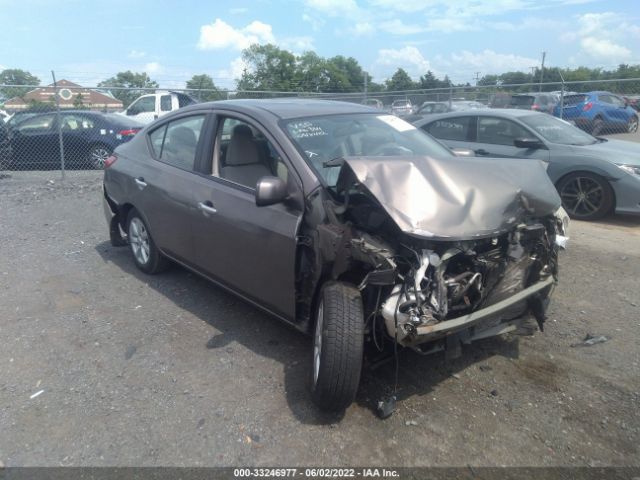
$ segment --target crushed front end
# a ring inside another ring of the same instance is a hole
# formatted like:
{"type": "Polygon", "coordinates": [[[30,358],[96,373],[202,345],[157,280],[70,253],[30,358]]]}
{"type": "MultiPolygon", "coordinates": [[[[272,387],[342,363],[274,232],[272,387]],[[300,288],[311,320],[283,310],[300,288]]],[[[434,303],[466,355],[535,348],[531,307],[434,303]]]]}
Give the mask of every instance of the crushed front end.
{"type": "Polygon", "coordinates": [[[568,240],[568,218],[543,166],[534,164],[524,167],[502,160],[493,163],[493,176],[487,175],[475,159],[456,159],[456,163],[427,158],[406,160],[398,159],[345,159],[336,189],[341,201],[323,201],[328,216],[327,221],[315,227],[318,249],[317,271],[324,270],[323,276],[356,284],[361,292],[366,312],[366,336],[379,348],[390,341],[426,354],[445,349],[451,357],[459,354],[461,344],[515,330],[531,333],[537,328],[543,329],[549,298],[558,278],[558,253],[568,240]]]}

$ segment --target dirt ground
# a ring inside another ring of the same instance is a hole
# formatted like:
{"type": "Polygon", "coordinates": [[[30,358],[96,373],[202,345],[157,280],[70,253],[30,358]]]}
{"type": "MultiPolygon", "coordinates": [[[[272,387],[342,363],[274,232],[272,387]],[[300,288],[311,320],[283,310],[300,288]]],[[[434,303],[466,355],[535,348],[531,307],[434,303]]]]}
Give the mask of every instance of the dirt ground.
{"type": "Polygon", "coordinates": [[[306,389],[312,347],[309,339],[178,266],[159,276],[146,276],[135,269],[127,248],[111,248],[101,208],[101,173],[75,172],[63,183],[57,174],[21,172],[0,180],[0,445],[0,461],[6,466],[108,465],[181,466],[262,465],[455,466],[640,465],[640,218],[612,217],[597,223],[572,222],[570,247],[561,257],[561,281],[555,292],[545,332],[532,337],[488,339],[464,350],[462,358],[446,364],[441,354],[423,358],[409,351],[401,354],[398,410],[385,422],[374,416],[373,405],[393,386],[393,363],[364,373],[357,401],[342,418],[324,416],[313,407],[306,389]],[[608,341],[591,346],[576,346],[588,335],[609,337],[608,341]]]}

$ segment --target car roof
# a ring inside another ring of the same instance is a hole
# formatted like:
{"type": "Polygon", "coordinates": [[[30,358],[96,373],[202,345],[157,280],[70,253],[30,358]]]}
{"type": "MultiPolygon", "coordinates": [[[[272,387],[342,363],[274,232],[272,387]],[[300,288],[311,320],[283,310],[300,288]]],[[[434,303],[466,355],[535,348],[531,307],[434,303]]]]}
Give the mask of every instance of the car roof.
{"type": "Polygon", "coordinates": [[[373,113],[380,114],[379,110],[360,104],[328,100],[293,98],[282,98],[278,99],[246,99],[226,100],[203,103],[188,106],[180,109],[181,112],[192,110],[199,110],[205,107],[214,107],[228,108],[240,112],[250,113],[255,112],[268,112],[282,119],[352,113],[373,113]]]}
{"type": "Polygon", "coordinates": [[[548,115],[548,114],[531,110],[505,109],[497,109],[486,108],[482,109],[478,109],[445,113],[430,115],[423,120],[425,121],[418,121],[416,124],[424,125],[428,123],[431,123],[436,120],[456,117],[473,115],[478,116],[487,116],[510,117],[514,118],[535,115],[548,115]]]}

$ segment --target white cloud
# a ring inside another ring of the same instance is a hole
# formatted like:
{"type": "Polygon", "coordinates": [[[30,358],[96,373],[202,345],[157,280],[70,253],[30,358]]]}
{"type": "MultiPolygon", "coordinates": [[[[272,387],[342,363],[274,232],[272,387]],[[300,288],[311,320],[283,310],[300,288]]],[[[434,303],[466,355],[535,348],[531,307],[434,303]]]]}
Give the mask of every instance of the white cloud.
{"type": "Polygon", "coordinates": [[[609,40],[604,38],[586,37],[581,39],[580,44],[583,50],[593,57],[610,60],[611,59],[623,60],[631,58],[632,54],[631,50],[623,46],[616,44],[609,40]]]}
{"type": "Polygon", "coordinates": [[[216,72],[216,78],[222,80],[220,83],[222,87],[233,87],[233,80],[239,79],[245,70],[247,70],[249,67],[240,56],[231,61],[228,68],[220,70],[216,72]]]}
{"type": "Polygon", "coordinates": [[[337,16],[355,12],[359,10],[355,0],[306,0],[305,2],[306,6],[310,8],[326,14],[330,16],[337,16]]]}
{"type": "Polygon", "coordinates": [[[354,26],[349,29],[351,33],[357,36],[368,35],[374,32],[375,30],[374,26],[368,22],[356,22],[354,26]]]}
{"type": "Polygon", "coordinates": [[[572,43],[577,42],[581,49],[575,56],[571,57],[571,63],[576,63],[594,61],[605,61],[610,65],[625,62],[633,62],[640,59],[631,47],[637,43],[636,39],[640,37],[640,26],[628,22],[626,17],[621,14],[613,12],[602,12],[598,13],[587,13],[576,16],[578,27],[572,32],[567,32],[560,37],[561,41],[572,43]]]}
{"type": "Polygon", "coordinates": [[[241,50],[246,48],[253,44],[275,43],[275,38],[273,34],[271,25],[258,21],[254,21],[242,28],[237,29],[218,18],[212,24],[204,25],[200,28],[200,36],[197,47],[202,50],[208,50],[230,48],[241,50]]]}
{"type": "Polygon", "coordinates": [[[150,63],[145,64],[144,69],[147,74],[156,74],[161,73],[164,69],[160,63],[156,62],[148,62],[150,63]]]}
{"type": "Polygon", "coordinates": [[[400,49],[382,49],[378,51],[378,56],[375,62],[375,69],[379,71],[383,76],[391,74],[398,68],[403,68],[411,77],[416,78],[424,74],[429,70],[432,70],[430,63],[415,46],[406,46],[400,49]]]}
{"type": "Polygon", "coordinates": [[[142,58],[146,56],[146,52],[133,49],[127,54],[128,58],[139,59],[137,58],[142,58]]]}
{"type": "Polygon", "coordinates": [[[313,16],[306,13],[304,13],[302,17],[303,21],[309,23],[314,31],[318,31],[319,30],[324,26],[325,22],[324,20],[316,16],[313,16]]]}
{"type": "Polygon", "coordinates": [[[309,36],[298,36],[296,37],[286,37],[281,40],[279,44],[282,48],[296,52],[308,51],[309,50],[314,50],[313,38],[309,36]]]}
{"type": "Polygon", "coordinates": [[[474,70],[479,70],[483,75],[490,74],[502,73],[506,71],[527,71],[529,68],[538,64],[540,60],[513,54],[506,54],[498,53],[492,50],[486,49],[481,52],[475,53],[466,50],[458,53],[452,53],[449,60],[444,60],[443,65],[448,64],[452,72],[470,72],[474,70]]]}
{"type": "Polygon", "coordinates": [[[379,24],[379,28],[384,31],[396,35],[411,35],[419,33],[424,31],[426,27],[422,26],[413,24],[406,24],[398,19],[393,19],[395,20],[386,21],[379,24]]]}

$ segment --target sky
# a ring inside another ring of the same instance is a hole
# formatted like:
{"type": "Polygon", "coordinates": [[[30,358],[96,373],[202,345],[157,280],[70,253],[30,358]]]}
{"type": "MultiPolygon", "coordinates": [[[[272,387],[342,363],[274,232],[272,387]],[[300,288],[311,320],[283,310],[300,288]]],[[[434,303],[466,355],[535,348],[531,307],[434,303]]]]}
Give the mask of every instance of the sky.
{"type": "Polygon", "coordinates": [[[162,87],[181,88],[193,74],[207,73],[219,87],[233,88],[244,67],[240,52],[252,43],[272,43],[295,53],[312,50],[324,57],[339,55],[355,57],[376,82],[382,82],[402,66],[415,80],[430,70],[441,78],[446,74],[455,82],[475,82],[475,77],[515,70],[526,71],[540,64],[542,52],[546,52],[545,66],[569,67],[584,66],[612,69],[621,63],[640,64],[640,0],[256,0],[212,1],[184,0],[171,2],[162,0],[0,0],[0,68],[20,68],[32,72],[46,84],[51,83],[51,69],[59,79],[64,78],[91,87],[123,70],[144,71],[162,87]]]}

